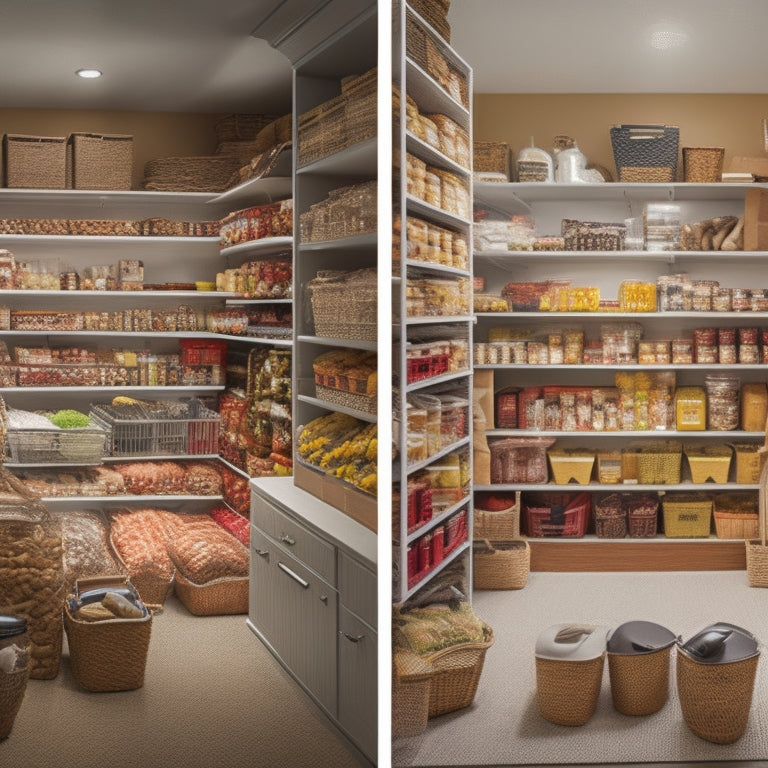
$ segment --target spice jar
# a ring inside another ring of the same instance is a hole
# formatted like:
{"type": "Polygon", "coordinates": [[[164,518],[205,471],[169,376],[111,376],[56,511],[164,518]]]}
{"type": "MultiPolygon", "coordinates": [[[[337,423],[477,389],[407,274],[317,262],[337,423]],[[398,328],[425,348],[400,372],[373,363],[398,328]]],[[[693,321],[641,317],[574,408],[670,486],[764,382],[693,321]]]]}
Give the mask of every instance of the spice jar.
{"type": "Polygon", "coordinates": [[[0,615],[0,706],[0,740],[6,738],[12,729],[15,718],[21,706],[29,677],[30,642],[26,618],[10,615],[0,615]]]}
{"type": "Polygon", "coordinates": [[[705,376],[705,384],[707,395],[707,416],[708,430],[736,430],[739,425],[740,399],[739,395],[740,383],[738,378],[724,375],[713,374],[705,376]]]}

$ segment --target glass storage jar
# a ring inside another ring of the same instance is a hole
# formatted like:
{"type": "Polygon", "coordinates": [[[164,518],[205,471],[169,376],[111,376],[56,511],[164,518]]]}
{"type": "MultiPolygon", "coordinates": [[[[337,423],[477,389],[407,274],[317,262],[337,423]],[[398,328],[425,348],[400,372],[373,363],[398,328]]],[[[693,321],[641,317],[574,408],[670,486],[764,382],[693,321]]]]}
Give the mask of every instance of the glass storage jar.
{"type": "Polygon", "coordinates": [[[709,430],[736,430],[739,425],[740,401],[740,380],[736,377],[717,374],[705,375],[705,385],[707,396],[707,425],[709,430]]]}

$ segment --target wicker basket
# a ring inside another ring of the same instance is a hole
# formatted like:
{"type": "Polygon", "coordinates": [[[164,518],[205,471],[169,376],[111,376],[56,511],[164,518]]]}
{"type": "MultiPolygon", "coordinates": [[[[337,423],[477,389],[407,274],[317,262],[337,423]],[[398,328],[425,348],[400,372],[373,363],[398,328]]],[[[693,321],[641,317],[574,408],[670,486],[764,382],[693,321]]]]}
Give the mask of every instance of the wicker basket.
{"type": "Polygon", "coordinates": [[[759,526],[759,539],[746,541],[746,565],[749,587],[768,587],[768,564],[767,521],[768,513],[766,509],[768,489],[765,487],[768,482],[768,463],[765,463],[761,472],[759,488],[758,506],[759,526]]]}
{"type": "Polygon", "coordinates": [[[142,185],[144,189],[158,191],[183,191],[220,192],[227,189],[233,176],[239,169],[240,163],[237,158],[223,155],[188,157],[171,157],[152,160],[146,163],[142,185]]]}
{"type": "Polygon", "coordinates": [[[249,605],[249,577],[233,577],[221,578],[202,585],[196,584],[190,581],[177,570],[174,579],[174,589],[176,595],[182,603],[193,615],[202,616],[247,614],[249,605]]]}
{"type": "Polygon", "coordinates": [[[696,493],[670,493],[663,498],[662,503],[664,522],[664,530],[666,538],[708,538],[710,534],[713,504],[712,499],[704,494],[696,493]]]}
{"type": "Polygon", "coordinates": [[[364,341],[377,341],[377,305],[378,295],[375,271],[363,269],[352,272],[340,272],[322,273],[314,280],[310,282],[311,303],[316,336],[364,341]]]}
{"type": "Polygon", "coordinates": [[[398,651],[393,654],[392,665],[393,672],[392,695],[392,721],[391,726],[393,739],[405,738],[419,735],[425,731],[428,724],[432,667],[418,656],[410,652],[398,651]]]}
{"type": "Polygon", "coordinates": [[[74,189],[91,190],[130,190],[132,185],[133,149],[133,137],[129,135],[113,135],[82,133],[72,133],[67,139],[67,186],[74,189]]]}
{"type": "Polygon", "coordinates": [[[509,181],[510,161],[510,151],[509,146],[506,142],[473,141],[473,171],[478,172],[502,173],[509,181]]]}
{"type": "Polygon", "coordinates": [[[9,460],[14,463],[29,464],[51,463],[84,464],[100,464],[105,454],[107,432],[101,428],[85,427],[64,430],[32,429],[9,430],[6,436],[9,460]]]}
{"type": "Polygon", "coordinates": [[[423,660],[432,667],[430,687],[429,717],[435,717],[470,706],[474,699],[482,672],[486,651],[494,643],[493,632],[489,626],[483,625],[484,641],[479,643],[463,643],[446,648],[424,657],[423,660]]]}
{"type": "Polygon", "coordinates": [[[701,738],[714,743],[723,744],[733,743],[744,734],[748,721],[759,655],[731,663],[713,664],[699,662],[680,649],[677,654],[677,689],[684,721],[690,730],[701,738]]]}
{"type": "Polygon", "coordinates": [[[450,0],[410,0],[409,4],[446,42],[450,42],[451,36],[451,31],[450,24],[447,18],[450,6],[450,0]]]}
{"type": "Polygon", "coordinates": [[[67,180],[66,169],[66,137],[46,137],[11,134],[5,134],[3,138],[3,161],[5,186],[11,188],[65,189],[67,180]]]}
{"type": "Polygon", "coordinates": [[[514,502],[510,495],[510,507],[498,510],[485,510],[478,507],[483,504],[482,496],[476,497],[473,515],[473,537],[477,540],[489,539],[495,541],[506,541],[520,539],[520,492],[514,492],[514,502]]]}
{"type": "Polygon", "coordinates": [[[732,494],[716,494],[714,501],[713,515],[715,523],[715,528],[718,538],[731,539],[756,539],[759,535],[759,520],[757,499],[752,491],[732,494]]]}
{"type": "MultiPolygon", "coordinates": [[[[67,636],[72,673],[78,684],[86,690],[96,692],[133,690],[143,686],[153,615],[148,610],[143,618],[135,619],[118,618],[95,622],[90,622],[77,619],[71,614],[69,601],[66,601],[64,609],[64,626],[67,636]]],[[[125,586],[125,580],[116,576],[115,585],[125,586]]],[[[79,581],[77,585],[79,589],[83,582],[79,581]]]]}
{"type": "Polygon", "coordinates": [[[142,572],[131,572],[121,557],[110,534],[110,546],[120,567],[130,575],[130,580],[145,605],[158,609],[162,608],[173,590],[174,574],[169,578],[162,578],[154,574],[142,572]]]}
{"type": "Polygon", "coordinates": [[[586,532],[589,521],[591,498],[589,493],[570,494],[554,492],[550,493],[532,494],[528,497],[523,498],[522,506],[525,517],[528,537],[582,537],[586,532]]]}
{"type": "Polygon", "coordinates": [[[473,553],[473,588],[480,590],[512,590],[521,589],[526,585],[530,569],[530,544],[526,541],[492,541],[486,540],[482,542],[475,542],[473,553]]]}
{"type": "Polygon", "coordinates": [[[615,163],[619,182],[668,183],[675,181],[677,172],[679,133],[679,128],[674,126],[654,125],[620,125],[611,127],[610,134],[615,163]]]}
{"type": "Polygon", "coordinates": [[[624,538],[627,534],[627,512],[625,508],[623,499],[619,494],[614,493],[593,498],[595,529],[596,536],[600,538],[624,538]]]}
{"type": "Polygon", "coordinates": [[[328,100],[300,115],[298,119],[298,165],[305,165],[337,152],[344,148],[348,143],[347,132],[347,124],[345,119],[346,97],[342,94],[328,100]]]}
{"type": "Polygon", "coordinates": [[[350,146],[374,138],[377,131],[377,69],[374,68],[359,76],[350,78],[342,83],[342,94],[345,100],[344,114],[346,137],[346,145],[350,146]]]}
{"type": "Polygon", "coordinates": [[[21,670],[9,673],[0,670],[0,740],[7,738],[11,731],[17,714],[22,704],[29,677],[29,669],[27,665],[21,670]]]}
{"type": "Polygon", "coordinates": [[[682,460],[682,444],[677,441],[652,441],[642,447],[638,453],[637,462],[637,479],[642,484],[670,484],[675,485],[680,483],[682,460]]]}
{"type": "Polygon", "coordinates": [[[714,183],[721,182],[724,153],[724,147],[682,147],[682,154],[685,182],[698,183],[714,183]]]}
{"type": "Polygon", "coordinates": [[[692,483],[702,484],[710,480],[716,483],[727,483],[732,459],[732,449],[726,445],[689,446],[685,445],[684,450],[690,468],[692,483]]]}
{"type": "Polygon", "coordinates": [[[657,536],[659,501],[655,494],[628,494],[624,500],[624,505],[627,515],[629,536],[639,538],[651,538],[657,536]]]}
{"type": "Polygon", "coordinates": [[[764,463],[764,459],[767,454],[760,450],[760,446],[756,444],[738,443],[733,445],[735,453],[736,473],[736,482],[740,484],[757,484],[760,480],[761,469],[764,463]]]}
{"type": "Polygon", "coordinates": [[[215,124],[214,129],[218,143],[233,141],[245,141],[254,139],[262,129],[280,117],[280,115],[258,114],[239,114],[233,113],[220,118],[215,124]]]}

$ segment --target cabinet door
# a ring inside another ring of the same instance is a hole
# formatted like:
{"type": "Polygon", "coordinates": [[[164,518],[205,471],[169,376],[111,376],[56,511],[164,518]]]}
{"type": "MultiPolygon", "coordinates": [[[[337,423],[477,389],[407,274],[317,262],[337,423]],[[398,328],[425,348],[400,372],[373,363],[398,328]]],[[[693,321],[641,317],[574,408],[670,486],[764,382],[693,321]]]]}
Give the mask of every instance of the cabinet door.
{"type": "Polygon", "coordinates": [[[272,542],[257,528],[251,525],[250,554],[249,618],[252,624],[269,644],[279,653],[277,631],[278,602],[276,596],[279,586],[276,569],[272,565],[279,548],[272,542]]]}
{"type": "Polygon", "coordinates": [[[342,606],[340,610],[339,651],[339,722],[369,758],[375,759],[377,747],[377,633],[357,617],[342,606]]]}
{"type": "Polygon", "coordinates": [[[295,675],[327,710],[331,715],[336,716],[337,672],[336,652],[337,646],[337,593],[289,554],[278,549],[271,558],[276,588],[274,596],[275,625],[276,648],[283,660],[295,675]]]}

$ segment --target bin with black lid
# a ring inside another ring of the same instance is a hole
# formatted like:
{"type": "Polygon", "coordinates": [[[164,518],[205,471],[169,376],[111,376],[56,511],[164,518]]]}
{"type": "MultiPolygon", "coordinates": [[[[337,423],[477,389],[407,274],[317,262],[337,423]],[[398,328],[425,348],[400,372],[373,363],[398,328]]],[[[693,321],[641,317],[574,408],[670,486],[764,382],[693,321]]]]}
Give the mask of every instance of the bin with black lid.
{"type": "Polygon", "coordinates": [[[725,744],[737,741],[746,731],[760,652],[759,643],[755,636],[743,628],[724,622],[718,622],[703,629],[684,643],[679,640],[677,658],[677,686],[684,721],[690,730],[701,738],[714,743],[725,744]]]}
{"type": "Polygon", "coordinates": [[[21,706],[29,677],[30,644],[26,619],[15,615],[0,615],[0,739],[6,739],[11,731],[17,714],[21,706]]]}
{"type": "Polygon", "coordinates": [[[601,687],[606,651],[607,628],[588,624],[572,624],[554,625],[543,631],[537,639],[535,653],[538,707],[542,717],[556,724],[576,726],[585,724],[595,712],[601,687]]]}
{"type": "Polygon", "coordinates": [[[611,633],[607,641],[607,652],[612,699],[615,709],[623,714],[637,716],[651,714],[661,709],[668,700],[669,688],[669,674],[671,650],[677,638],[670,630],[656,623],[638,620],[624,623],[611,633]]]}

